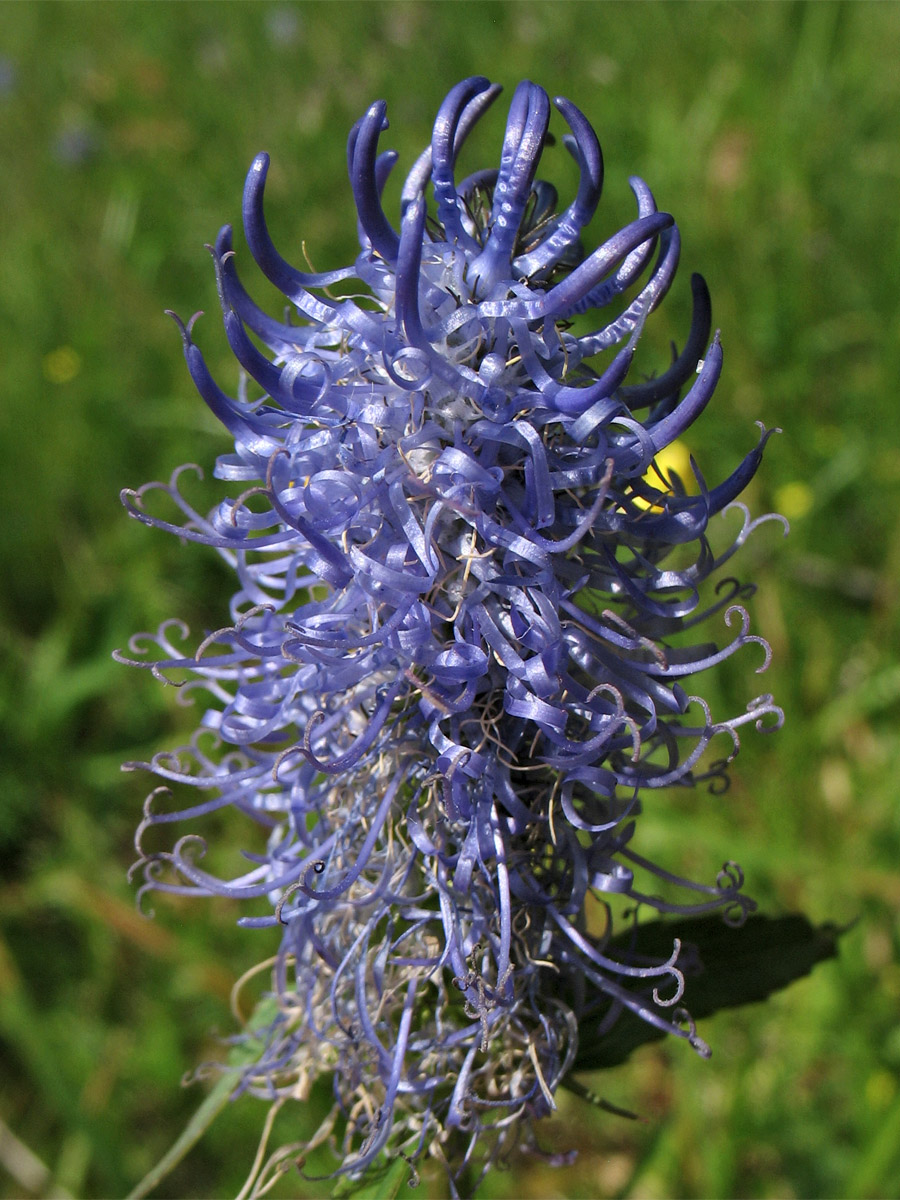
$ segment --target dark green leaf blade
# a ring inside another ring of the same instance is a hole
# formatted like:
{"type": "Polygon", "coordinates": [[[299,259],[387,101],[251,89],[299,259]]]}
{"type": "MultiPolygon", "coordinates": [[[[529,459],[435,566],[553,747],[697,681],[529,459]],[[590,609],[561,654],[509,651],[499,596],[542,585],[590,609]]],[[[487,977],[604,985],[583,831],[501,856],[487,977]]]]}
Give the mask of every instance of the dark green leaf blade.
{"type": "MultiPolygon", "coordinates": [[[[684,947],[695,946],[702,967],[694,973],[687,973],[683,1003],[696,1021],[723,1009],[758,1002],[809,973],[816,964],[837,955],[837,941],[842,931],[830,924],[815,926],[800,913],[775,918],[753,913],[741,928],[728,927],[719,916],[706,916],[678,921],[653,921],[639,927],[633,948],[630,934],[611,941],[610,950],[623,952],[631,948],[641,955],[665,959],[671,954],[674,938],[680,938],[684,947]]],[[[594,1030],[600,1021],[582,1023],[579,1052],[572,1070],[581,1071],[602,1069],[623,1063],[640,1045],[663,1038],[666,1033],[629,1011],[624,1011],[609,1034],[597,1035],[594,1030]]]]}

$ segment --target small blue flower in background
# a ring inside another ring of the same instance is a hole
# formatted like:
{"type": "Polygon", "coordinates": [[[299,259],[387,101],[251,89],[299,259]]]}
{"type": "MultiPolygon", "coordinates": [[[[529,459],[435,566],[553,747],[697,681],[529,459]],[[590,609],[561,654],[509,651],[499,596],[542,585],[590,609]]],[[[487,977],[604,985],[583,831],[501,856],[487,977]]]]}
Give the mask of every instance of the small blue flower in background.
{"type": "Polygon", "coordinates": [[[656,378],[629,372],[644,323],[672,286],[681,248],[677,226],[635,177],[636,218],[589,254],[579,240],[600,199],[604,167],[595,131],[571,101],[555,99],[581,182],[567,207],[537,174],[552,109],[545,91],[525,81],[513,95],[498,166],[457,179],[457,155],[501,89],[478,76],[452,88],[403,187],[397,227],[380,203],[396,154],[379,150],[386,105],[374,103],[350,133],[347,156],[362,249],[353,267],[319,274],[295,269],[272,246],[263,213],[268,156],[253,161],[242,203],[246,242],[257,265],[290,304],[283,320],[262,312],[242,285],[227,225],[211,248],[227,339],[243,371],[237,397],[220,389],[194,340],[194,319],[180,326],[188,368],[201,395],[235,440],[215,471],[235,492],[205,517],[181,493],[182,472],[122,497],[138,520],[216,549],[237,576],[228,626],[186,651],[179,621],[134,640],[130,660],[206,699],[192,745],[139,764],[165,782],[149,798],[137,841],[147,888],[257,901],[242,924],[283,929],[272,980],[279,1013],[238,1086],[277,1102],[305,1097],[320,1076],[333,1081],[334,1106],[318,1136],[334,1145],[340,1171],[355,1177],[384,1153],[443,1158],[452,1177],[485,1169],[533,1137],[532,1120],[555,1109],[554,1093],[574,1064],[582,1021],[608,1031],[627,1009],[709,1054],[684,1007],[679,940],[666,960],[648,961],[612,942],[614,918],[627,931],[638,906],[683,916],[718,911],[738,925],[752,908],[735,863],[700,883],[678,878],[634,849],[642,801],[662,787],[705,785],[721,791],[744,724],[777,728],[782,716],[767,694],[723,718],[691,690],[699,674],[753,642],[759,672],[769,656],[740,602],[753,590],[720,571],[756,525],[747,514],[731,546],[714,550],[706,536],[710,518],[732,506],[759,466],[768,432],[724,480],[709,485],[696,465],[692,487],[653,464],[696,421],[711,398],[723,364],[704,280],[692,277],[693,321],[683,348],[656,378]],[[203,818],[228,806],[263,831],[229,879],[204,870],[205,842],[189,832],[166,853],[143,852],[149,827],[203,818]],[[174,521],[144,509],[162,491],[182,514],[174,521]],[[173,810],[169,785],[192,787],[195,799],[173,810]]]}

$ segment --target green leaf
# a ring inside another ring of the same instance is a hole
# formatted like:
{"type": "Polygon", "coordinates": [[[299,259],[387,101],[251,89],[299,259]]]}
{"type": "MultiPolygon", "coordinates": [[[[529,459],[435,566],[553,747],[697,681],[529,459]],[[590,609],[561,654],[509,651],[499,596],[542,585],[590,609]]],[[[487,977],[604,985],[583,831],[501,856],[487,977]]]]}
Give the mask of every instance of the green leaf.
{"type": "MultiPolygon", "coordinates": [[[[663,961],[670,956],[676,936],[684,946],[695,946],[702,968],[693,974],[686,973],[686,985],[682,1003],[696,1021],[721,1010],[762,1000],[810,972],[817,963],[837,955],[837,940],[842,931],[830,924],[814,926],[800,913],[775,918],[754,913],[739,929],[727,926],[719,916],[706,916],[678,921],[654,921],[638,927],[633,947],[630,934],[611,940],[608,950],[628,950],[663,961]]],[[[572,1071],[595,1070],[622,1064],[640,1045],[666,1037],[665,1032],[626,1009],[608,1034],[595,1033],[600,1020],[582,1022],[579,1051],[572,1071]]]]}
{"type": "MultiPolygon", "coordinates": [[[[234,1090],[236,1080],[233,1072],[228,1072],[219,1079],[197,1110],[177,1140],[163,1157],[127,1196],[125,1200],[144,1200],[166,1176],[176,1167],[207,1131],[215,1119],[227,1104],[234,1090]]],[[[246,1026],[248,1038],[231,1049],[227,1060],[229,1067],[236,1068],[247,1065],[258,1058],[264,1044],[263,1038],[259,1035],[271,1025],[278,1013],[278,1002],[275,996],[266,996],[258,1003],[246,1026]]]]}
{"type": "Polygon", "coordinates": [[[416,1178],[410,1163],[402,1157],[395,1157],[384,1168],[367,1171],[364,1177],[354,1181],[345,1177],[340,1180],[332,1192],[333,1200],[392,1200],[396,1200],[405,1181],[412,1186],[416,1178]]]}

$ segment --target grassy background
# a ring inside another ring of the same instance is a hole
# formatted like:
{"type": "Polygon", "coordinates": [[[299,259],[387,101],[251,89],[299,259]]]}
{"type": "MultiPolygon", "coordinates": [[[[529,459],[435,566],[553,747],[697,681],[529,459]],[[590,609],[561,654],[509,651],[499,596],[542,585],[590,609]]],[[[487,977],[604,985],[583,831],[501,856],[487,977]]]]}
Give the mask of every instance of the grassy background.
{"type": "MultiPolygon", "coordinates": [[[[225,443],[192,390],[166,308],[212,310],[197,334],[222,382],[235,378],[215,316],[214,276],[203,244],[238,213],[243,174],[258,149],[273,154],[267,204],[276,244],[296,261],[304,238],[319,268],[351,258],[355,231],[345,171],[345,132],[373,98],[386,98],[401,164],[411,164],[444,92],[462,76],[482,71],[510,87],[526,75],[572,98],[598,126],[609,180],[597,238],[632,217],[626,177],[639,172],[682,226],[684,274],[647,332],[649,369],[687,329],[689,270],[707,275],[726,352],[725,379],[690,445],[710,478],[719,478],[755,440],[754,419],[781,426],[750,500],[757,512],[779,505],[794,521],[789,542],[763,529],[743,560],[759,582],[754,621],[777,655],[763,686],[784,704],[788,724],[773,740],[750,736],[726,796],[661,796],[643,821],[638,850],[704,876],[734,855],[764,909],[850,923],[840,958],[765,1006],[716,1017],[702,1031],[715,1052],[706,1064],[681,1045],[644,1048],[629,1065],[591,1082],[608,1099],[643,1113],[646,1123],[630,1124],[565,1100],[544,1141],[582,1150],[576,1165],[554,1173],[537,1164],[489,1180],[489,1197],[895,1196],[900,1175],[900,873],[898,599],[900,595],[900,270],[900,76],[900,6],[885,4],[260,4],[8,4],[0,7],[0,306],[2,563],[0,614],[0,1116],[21,1144],[0,1135],[0,1195],[122,1196],[174,1139],[203,1093],[179,1087],[182,1074],[219,1053],[232,980],[272,949],[263,933],[236,930],[231,906],[159,904],[155,923],[136,915],[125,874],[145,783],[117,765],[179,741],[192,717],[146,676],[112,665],[109,653],[135,631],[180,614],[195,628],[221,625],[230,584],[212,558],[125,519],[116,494],[192,460],[209,466],[225,443]],[[25,1146],[42,1160],[24,1184],[25,1146]]],[[[254,1151],[263,1108],[251,1100],[235,1105],[159,1194],[219,1197],[237,1192],[254,1151]]],[[[736,711],[759,684],[741,660],[709,681],[717,711],[736,711]]],[[[479,165],[496,161],[500,114],[481,135],[479,165]]],[[[281,1124],[285,1138],[301,1137],[312,1115],[295,1110],[281,1124]]],[[[294,1176],[276,1195],[328,1195],[294,1176]]],[[[545,174],[571,179],[560,150],[545,174]]]]}

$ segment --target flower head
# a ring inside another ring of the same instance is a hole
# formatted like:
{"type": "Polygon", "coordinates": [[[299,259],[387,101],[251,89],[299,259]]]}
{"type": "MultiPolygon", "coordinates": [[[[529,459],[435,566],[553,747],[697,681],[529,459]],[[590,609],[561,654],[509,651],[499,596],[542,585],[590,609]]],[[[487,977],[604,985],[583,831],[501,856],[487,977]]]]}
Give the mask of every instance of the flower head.
{"type": "Polygon", "coordinates": [[[591,253],[579,240],[600,199],[604,166],[594,129],[569,100],[555,99],[581,182],[566,208],[538,173],[552,106],[542,88],[524,81],[513,95],[498,167],[457,179],[456,161],[466,138],[501,90],[478,76],[453,87],[402,190],[399,227],[385,214],[380,197],[397,155],[379,150],[386,105],[374,103],[350,133],[347,156],[362,249],[353,267],[317,274],[293,268],[271,244],[262,206],[269,158],[258,155],[248,175],[242,208],[247,247],[262,272],[286,296],[292,316],[277,320],[260,309],[241,283],[227,225],[212,248],[226,337],[244,372],[236,398],[216,384],[193,337],[194,320],[179,326],[196,389],[235,439],[215,474],[244,488],[204,517],[181,494],[181,473],[123,496],[132,516],[216,549],[237,575],[230,627],[209,635],[192,654],[176,646],[187,630],[170,622],[151,638],[158,653],[134,660],[211,697],[192,745],[143,765],[165,781],[195,789],[197,800],[173,812],[153,792],[137,839],[149,888],[260,900],[269,910],[242,923],[284,928],[273,983],[280,1011],[242,1085],[270,1097],[302,1096],[319,1075],[332,1077],[342,1171],[360,1173],[385,1149],[414,1157],[427,1147],[461,1165],[490,1161],[554,1106],[554,1093],[575,1059],[579,1020],[602,1013],[609,1029],[625,1007],[708,1052],[683,1009],[678,941],[666,961],[646,962],[611,944],[613,895],[667,913],[722,912],[736,922],[752,907],[734,863],[709,882],[682,881],[631,848],[643,796],[665,787],[722,783],[742,725],[781,717],[768,695],[723,720],[689,689],[693,678],[749,643],[760,644],[739,601],[752,590],[717,574],[755,526],[747,514],[733,543],[716,553],[706,537],[711,518],[733,504],[758,467],[768,433],[726,479],[710,487],[695,466],[696,493],[653,463],[702,413],[718,381],[723,359],[703,279],[693,276],[693,323],[682,350],[658,377],[634,380],[629,370],[644,323],[672,285],[681,247],[677,227],[640,179],[631,179],[638,215],[591,253]],[[188,834],[168,852],[142,854],[147,827],[201,817],[229,805],[267,832],[265,845],[234,878],[220,879],[200,866],[204,842],[188,834]],[[162,490],[184,515],[178,524],[146,512],[145,499],[162,490]],[[586,921],[588,903],[608,916],[605,933],[586,921]],[[721,734],[727,756],[712,763],[706,749],[721,734]]]}

